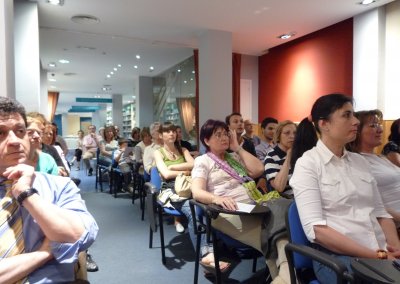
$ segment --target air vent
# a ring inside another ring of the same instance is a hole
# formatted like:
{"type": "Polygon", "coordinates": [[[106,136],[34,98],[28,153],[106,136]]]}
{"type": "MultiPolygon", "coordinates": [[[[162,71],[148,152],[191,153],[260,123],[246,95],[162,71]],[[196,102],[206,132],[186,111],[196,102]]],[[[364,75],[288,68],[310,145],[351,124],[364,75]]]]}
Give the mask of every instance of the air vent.
{"type": "Polygon", "coordinates": [[[69,72],[68,73],[64,73],[64,76],[73,76],[77,75],[77,73],[69,72]]]}

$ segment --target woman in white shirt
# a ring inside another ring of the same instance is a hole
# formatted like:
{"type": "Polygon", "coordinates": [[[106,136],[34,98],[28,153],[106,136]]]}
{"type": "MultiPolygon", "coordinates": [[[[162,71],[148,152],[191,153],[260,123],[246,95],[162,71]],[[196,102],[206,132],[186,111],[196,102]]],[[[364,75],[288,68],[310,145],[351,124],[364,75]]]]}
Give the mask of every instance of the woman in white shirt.
{"type": "MultiPolygon", "coordinates": [[[[394,223],[390,215],[386,211],[368,164],[362,156],[345,150],[345,145],[356,138],[359,121],[353,114],[352,98],[341,94],[330,94],[319,98],[314,104],[311,111],[311,119],[320,135],[320,139],[315,147],[304,153],[302,157],[297,160],[290,183],[294,191],[295,198],[303,228],[307,237],[317,249],[324,251],[341,260],[351,272],[350,262],[352,257],[375,258],[394,258],[400,256],[400,244],[394,223]]],[[[333,272],[318,262],[314,262],[314,271],[320,283],[332,283],[337,280],[333,272]]]]}
{"type": "Polygon", "coordinates": [[[383,116],[381,110],[370,110],[368,111],[360,111],[355,113],[355,116],[359,119],[360,123],[356,140],[348,145],[349,150],[359,153],[369,162],[372,174],[376,180],[378,188],[381,194],[383,203],[386,209],[393,217],[398,228],[400,224],[400,168],[395,165],[384,155],[378,155],[374,153],[374,149],[382,144],[383,127],[381,123],[383,116]]]}

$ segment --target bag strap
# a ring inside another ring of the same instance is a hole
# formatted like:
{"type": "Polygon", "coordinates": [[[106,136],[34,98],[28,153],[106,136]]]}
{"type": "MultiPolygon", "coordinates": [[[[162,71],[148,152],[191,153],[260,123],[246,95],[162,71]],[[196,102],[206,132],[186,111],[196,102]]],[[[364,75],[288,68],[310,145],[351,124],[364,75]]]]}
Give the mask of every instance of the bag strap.
{"type": "Polygon", "coordinates": [[[216,155],[211,152],[207,152],[207,155],[219,165],[221,169],[222,169],[232,177],[239,181],[243,184],[249,181],[253,181],[253,179],[248,176],[247,175],[242,166],[242,170],[243,171],[239,170],[240,172],[244,172],[244,175],[239,175],[238,170],[235,168],[239,168],[238,165],[239,163],[231,157],[230,158],[230,154],[225,152],[224,156],[226,161],[219,159],[216,155]]]}

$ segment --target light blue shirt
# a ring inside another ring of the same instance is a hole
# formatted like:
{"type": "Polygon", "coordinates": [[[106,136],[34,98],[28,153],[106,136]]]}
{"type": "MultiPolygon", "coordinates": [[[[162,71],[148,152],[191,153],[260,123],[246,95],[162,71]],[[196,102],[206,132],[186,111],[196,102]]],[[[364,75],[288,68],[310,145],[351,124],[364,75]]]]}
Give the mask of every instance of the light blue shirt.
{"type": "MultiPolygon", "coordinates": [[[[62,243],[52,242],[51,245],[54,258],[33,272],[28,277],[29,283],[56,283],[69,282],[74,280],[74,263],[77,262],[79,252],[87,249],[94,241],[97,235],[98,227],[92,215],[88,212],[84,202],[79,193],[79,189],[70,178],[45,174],[36,172],[36,177],[33,184],[33,188],[37,189],[41,198],[62,208],[76,212],[84,224],[85,230],[80,239],[74,243],[62,243]]],[[[25,251],[28,252],[36,251],[41,246],[44,236],[42,231],[36,222],[26,209],[22,206],[23,230],[25,245],[25,251]]],[[[4,198],[5,190],[0,190],[0,198],[4,198]]]]}

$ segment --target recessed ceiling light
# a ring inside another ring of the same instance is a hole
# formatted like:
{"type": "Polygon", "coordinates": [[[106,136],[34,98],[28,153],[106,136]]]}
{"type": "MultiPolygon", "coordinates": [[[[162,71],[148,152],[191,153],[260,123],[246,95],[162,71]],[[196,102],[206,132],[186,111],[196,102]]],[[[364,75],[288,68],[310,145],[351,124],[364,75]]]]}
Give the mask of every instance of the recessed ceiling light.
{"type": "Polygon", "coordinates": [[[115,71],[119,70],[115,67],[112,69],[115,71]]]}
{"type": "Polygon", "coordinates": [[[78,24],[85,24],[89,25],[94,24],[98,24],[100,21],[97,17],[89,15],[76,15],[72,17],[71,16],[71,21],[78,24]]]}
{"type": "Polygon", "coordinates": [[[60,59],[58,62],[62,64],[66,64],[70,63],[70,61],[65,59],[60,59]]]}
{"type": "Polygon", "coordinates": [[[195,71],[193,69],[192,74],[195,74],[195,71]]]}
{"type": "Polygon", "coordinates": [[[179,69],[176,71],[180,73],[181,71],[181,69],[179,69]]]}
{"type": "Polygon", "coordinates": [[[55,62],[51,62],[47,64],[49,65],[48,66],[52,68],[56,67],[56,63],[55,62]]]}
{"type": "Polygon", "coordinates": [[[52,86],[54,85],[50,86],[51,89],[56,89],[56,86],[52,86]]]}
{"type": "Polygon", "coordinates": [[[279,35],[278,38],[285,40],[290,38],[296,34],[295,32],[290,32],[290,33],[279,35]]]}
{"type": "Polygon", "coordinates": [[[136,59],[140,59],[141,58],[140,55],[136,55],[136,59]]]}
{"type": "Polygon", "coordinates": [[[149,69],[151,70],[154,70],[154,67],[152,66],[151,65],[149,69]]]}
{"type": "Polygon", "coordinates": [[[362,5],[369,5],[377,1],[375,0],[364,0],[359,3],[362,5]]]}
{"type": "Polygon", "coordinates": [[[187,82],[185,79],[184,83],[186,84],[187,82]]]}
{"type": "Polygon", "coordinates": [[[112,71],[109,73],[112,75],[115,73],[112,71]]]}
{"type": "Polygon", "coordinates": [[[118,64],[117,67],[119,67],[119,68],[123,66],[120,64],[118,64]]]}
{"type": "Polygon", "coordinates": [[[135,67],[133,68],[138,69],[138,66],[136,65],[133,66],[135,67]]]}
{"type": "Polygon", "coordinates": [[[112,76],[108,74],[106,77],[109,78],[112,76]]]}
{"type": "Polygon", "coordinates": [[[49,4],[53,5],[62,6],[64,5],[64,0],[47,0],[46,2],[49,4]]]}
{"type": "Polygon", "coordinates": [[[49,78],[48,81],[52,82],[56,82],[56,79],[52,78],[49,78]]]}

